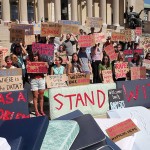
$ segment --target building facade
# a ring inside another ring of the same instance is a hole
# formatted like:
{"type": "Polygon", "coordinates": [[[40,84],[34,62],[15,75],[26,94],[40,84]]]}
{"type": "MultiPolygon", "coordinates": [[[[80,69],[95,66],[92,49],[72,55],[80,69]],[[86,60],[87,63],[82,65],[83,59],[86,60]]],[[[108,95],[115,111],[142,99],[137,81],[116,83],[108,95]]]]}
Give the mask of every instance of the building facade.
{"type": "MultiPolygon", "coordinates": [[[[38,22],[42,20],[47,21],[51,21],[56,22],[59,20],[72,20],[79,21],[84,25],[87,17],[102,17],[104,26],[105,25],[109,25],[124,26],[125,21],[124,16],[124,12],[126,11],[126,7],[133,6],[135,7],[134,11],[139,12],[140,12],[140,10],[144,8],[144,0],[92,0],[0,0],[0,19],[1,19],[5,22],[14,21],[19,20],[20,23],[27,23],[34,22],[32,21],[38,22]]],[[[141,16],[144,18],[144,12],[141,16]]]]}

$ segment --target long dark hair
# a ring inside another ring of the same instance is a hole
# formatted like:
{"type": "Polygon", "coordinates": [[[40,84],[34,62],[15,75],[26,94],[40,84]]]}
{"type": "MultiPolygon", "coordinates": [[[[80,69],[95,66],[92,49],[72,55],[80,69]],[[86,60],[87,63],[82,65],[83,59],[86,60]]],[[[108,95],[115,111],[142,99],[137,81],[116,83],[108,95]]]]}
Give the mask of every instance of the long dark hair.
{"type": "Polygon", "coordinates": [[[102,61],[102,65],[106,65],[105,64],[104,58],[107,57],[108,59],[107,65],[106,63],[107,68],[110,67],[110,59],[108,55],[104,55],[102,61]]]}
{"type": "Polygon", "coordinates": [[[41,61],[39,52],[37,51],[33,51],[35,52],[30,53],[29,58],[29,60],[33,62],[34,60],[34,56],[38,56],[38,61],[41,61]]]}
{"type": "Polygon", "coordinates": [[[133,59],[131,61],[132,63],[136,63],[136,65],[137,67],[140,63],[140,56],[136,51],[133,55],[133,59]],[[137,56],[137,60],[135,62],[134,57],[137,56]]]}
{"type": "Polygon", "coordinates": [[[78,59],[77,62],[79,65],[80,63],[79,58],[77,53],[73,53],[72,56],[71,64],[72,62],[72,64],[75,63],[73,59],[73,56],[76,55],[78,59]]]}
{"type": "Polygon", "coordinates": [[[148,52],[145,57],[145,59],[148,59],[148,55],[150,55],[150,53],[148,52]]]}

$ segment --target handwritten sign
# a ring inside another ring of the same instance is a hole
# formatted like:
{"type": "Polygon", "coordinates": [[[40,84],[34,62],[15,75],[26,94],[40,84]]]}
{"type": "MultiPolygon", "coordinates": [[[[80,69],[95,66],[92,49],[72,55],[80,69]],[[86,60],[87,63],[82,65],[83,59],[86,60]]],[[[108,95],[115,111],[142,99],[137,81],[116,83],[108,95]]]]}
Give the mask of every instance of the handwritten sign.
{"type": "Polygon", "coordinates": [[[113,83],[114,82],[112,76],[112,70],[102,70],[103,82],[106,83],[113,83]]]}
{"type": "Polygon", "coordinates": [[[41,23],[37,23],[33,24],[34,26],[34,34],[36,35],[41,34],[41,23]]]}
{"type": "Polygon", "coordinates": [[[80,37],[79,35],[78,43],[80,47],[89,47],[94,46],[95,42],[94,44],[94,39],[93,35],[81,35],[80,37]]]}
{"type": "Polygon", "coordinates": [[[13,91],[23,90],[23,86],[22,75],[18,75],[20,76],[6,76],[0,77],[0,92],[13,91]]]}
{"type": "Polygon", "coordinates": [[[33,42],[35,42],[35,35],[25,35],[24,41],[25,45],[32,45],[33,42]]]}
{"type": "Polygon", "coordinates": [[[106,41],[105,34],[103,33],[95,33],[93,34],[94,38],[94,43],[101,43],[106,41]]]}
{"type": "Polygon", "coordinates": [[[144,59],[142,64],[144,68],[145,66],[147,70],[150,70],[150,60],[146,59],[144,59]]]}
{"type": "Polygon", "coordinates": [[[146,68],[144,67],[131,67],[131,80],[144,79],[146,79],[146,68]]]}
{"type": "Polygon", "coordinates": [[[62,29],[61,33],[63,34],[72,33],[76,35],[79,34],[79,26],[77,25],[72,25],[64,24],[62,25],[62,29]]]}
{"type": "Polygon", "coordinates": [[[120,39],[120,33],[118,32],[112,32],[111,36],[111,40],[114,41],[119,41],[120,39]]]}
{"type": "Polygon", "coordinates": [[[67,20],[59,20],[58,23],[63,24],[78,25],[81,25],[81,22],[79,21],[67,20]]]}
{"type": "Polygon", "coordinates": [[[57,23],[49,22],[45,22],[47,23],[42,23],[41,26],[41,36],[47,36],[56,37],[60,37],[61,35],[61,33],[62,25],[61,25],[57,23]]]}
{"type": "Polygon", "coordinates": [[[145,55],[150,52],[150,37],[141,37],[140,40],[140,48],[143,48],[144,50],[144,55],[145,55]]]}
{"type": "Polygon", "coordinates": [[[48,71],[48,66],[47,62],[27,62],[27,73],[47,73],[48,71]]]}
{"type": "Polygon", "coordinates": [[[3,54],[3,59],[5,59],[5,57],[9,55],[9,53],[8,48],[4,47],[0,47],[0,50],[3,54]]]}
{"type": "Polygon", "coordinates": [[[68,85],[70,86],[85,85],[90,84],[90,74],[76,73],[78,74],[72,74],[68,75],[68,85]]]}
{"type": "Polygon", "coordinates": [[[122,62],[124,63],[117,62],[119,63],[115,63],[115,73],[116,79],[122,78],[126,78],[126,75],[129,69],[128,68],[128,63],[126,62],[122,62]]]}
{"type": "Polygon", "coordinates": [[[34,33],[33,25],[21,24],[12,24],[11,27],[13,29],[20,29],[25,31],[25,35],[33,35],[34,33]]]}
{"type": "Polygon", "coordinates": [[[109,102],[109,106],[110,110],[117,109],[125,108],[124,98],[123,94],[123,90],[121,89],[112,89],[108,91],[109,102]]]}
{"type": "Polygon", "coordinates": [[[28,104],[27,91],[23,90],[24,91],[20,91],[2,92],[0,94],[1,99],[0,102],[0,120],[8,120],[17,119],[30,118],[28,107],[28,104]]]}
{"type": "Polygon", "coordinates": [[[116,142],[126,137],[130,136],[139,131],[140,131],[139,129],[131,119],[128,119],[111,127],[107,129],[106,130],[106,131],[108,135],[112,141],[116,142]]]}
{"type": "Polygon", "coordinates": [[[20,68],[16,68],[12,69],[0,69],[0,77],[11,76],[15,76],[22,75],[22,69],[20,68]]]}
{"type": "Polygon", "coordinates": [[[94,17],[88,17],[86,20],[86,26],[90,27],[94,27],[101,28],[102,26],[102,18],[94,17]]]}
{"type": "Polygon", "coordinates": [[[106,47],[104,49],[107,54],[110,58],[111,62],[112,61],[117,59],[117,52],[116,54],[114,48],[112,44],[111,44],[106,47]]]}
{"type": "Polygon", "coordinates": [[[135,32],[135,33],[137,36],[141,36],[142,34],[142,28],[140,27],[136,27],[135,32]]]}
{"type": "Polygon", "coordinates": [[[66,87],[67,85],[68,77],[64,74],[62,75],[50,75],[46,77],[47,88],[51,88],[62,87],[66,87]]]}

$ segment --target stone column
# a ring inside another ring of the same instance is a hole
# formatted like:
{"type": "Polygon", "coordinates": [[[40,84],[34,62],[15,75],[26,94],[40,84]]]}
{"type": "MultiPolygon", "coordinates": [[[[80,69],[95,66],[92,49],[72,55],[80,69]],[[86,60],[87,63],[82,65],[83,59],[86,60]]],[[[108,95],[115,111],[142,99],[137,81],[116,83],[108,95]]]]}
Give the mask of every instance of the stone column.
{"type": "Polygon", "coordinates": [[[113,25],[118,26],[119,26],[119,0],[113,0],[113,25]]]}
{"type": "Polygon", "coordinates": [[[100,16],[103,20],[103,25],[106,26],[107,25],[106,22],[106,0],[100,0],[100,16]]]}
{"type": "Polygon", "coordinates": [[[78,19],[77,15],[78,9],[78,1],[76,0],[71,0],[71,20],[77,21],[78,19]]]}
{"type": "Polygon", "coordinates": [[[27,0],[20,0],[19,2],[20,10],[19,8],[20,14],[20,23],[23,24],[27,24],[28,23],[28,19],[27,8],[27,0]]]}
{"type": "Polygon", "coordinates": [[[55,21],[58,22],[58,20],[61,20],[61,6],[60,2],[61,4],[60,0],[55,0],[54,3],[54,7],[55,17],[55,21]]]}
{"type": "Polygon", "coordinates": [[[87,17],[93,17],[93,0],[87,0],[87,17]]]}
{"type": "Polygon", "coordinates": [[[148,21],[150,21],[150,11],[148,11],[148,21]]]}
{"type": "Polygon", "coordinates": [[[4,22],[9,22],[10,20],[10,4],[9,0],[2,0],[2,18],[4,22]]]}
{"type": "Polygon", "coordinates": [[[44,0],[39,0],[37,1],[38,3],[37,2],[38,6],[37,5],[38,9],[37,7],[38,11],[38,20],[40,23],[42,19],[43,22],[45,20],[44,13],[44,0]]]}

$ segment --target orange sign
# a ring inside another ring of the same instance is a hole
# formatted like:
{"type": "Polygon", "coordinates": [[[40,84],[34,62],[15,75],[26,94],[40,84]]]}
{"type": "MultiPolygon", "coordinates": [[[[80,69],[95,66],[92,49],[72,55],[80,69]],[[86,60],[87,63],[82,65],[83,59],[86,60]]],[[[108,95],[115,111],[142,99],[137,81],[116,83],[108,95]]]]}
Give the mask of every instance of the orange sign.
{"type": "Polygon", "coordinates": [[[104,83],[113,83],[114,82],[112,76],[112,70],[102,70],[103,82],[104,83]]]}

